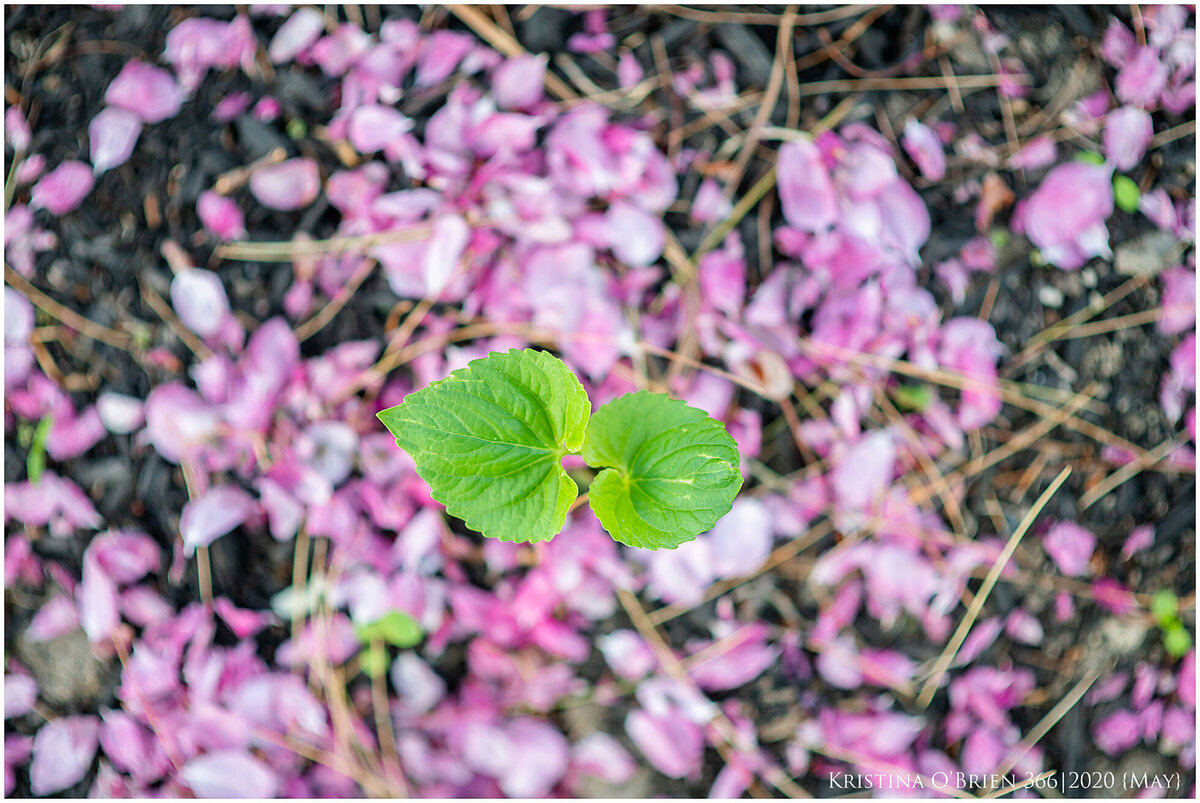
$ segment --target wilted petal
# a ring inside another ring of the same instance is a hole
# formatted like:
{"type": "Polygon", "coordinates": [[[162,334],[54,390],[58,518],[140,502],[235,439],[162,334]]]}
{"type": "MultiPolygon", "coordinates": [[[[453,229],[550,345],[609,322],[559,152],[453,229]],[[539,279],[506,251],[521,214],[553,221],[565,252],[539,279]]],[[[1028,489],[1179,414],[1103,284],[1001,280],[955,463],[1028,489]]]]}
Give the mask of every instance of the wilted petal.
{"type": "Polygon", "coordinates": [[[1050,166],[1057,160],[1057,145],[1054,139],[1046,134],[1034,138],[1024,143],[1020,150],[1009,159],[1010,166],[1017,169],[1035,170],[1050,166]]]}
{"type": "Polygon", "coordinates": [[[230,312],[229,302],[219,276],[211,271],[198,268],[187,268],[176,274],[172,281],[170,292],[172,304],[183,323],[202,337],[211,337],[218,333],[230,312]]]}
{"type": "Polygon", "coordinates": [[[108,641],[120,621],[116,585],[99,563],[95,553],[85,553],[82,575],[82,580],[76,590],[76,594],[81,626],[91,642],[100,643],[108,641]]]}
{"type": "Polygon", "coordinates": [[[136,60],[128,61],[109,86],[105,94],[105,102],[134,114],[147,123],[154,123],[175,116],[182,106],[182,92],[173,75],[165,69],[136,60]]]}
{"type": "Polygon", "coordinates": [[[202,496],[186,503],[181,517],[180,528],[186,553],[191,554],[197,546],[209,545],[217,538],[230,532],[243,523],[258,508],[255,500],[243,490],[234,486],[220,486],[210,490],[202,496]]]}
{"type": "Polygon", "coordinates": [[[30,767],[31,792],[36,796],[45,796],[71,787],[83,779],[90,767],[98,747],[99,719],[94,716],[70,716],[56,718],[41,727],[34,738],[32,763],[30,767]]]}
{"type": "Polygon", "coordinates": [[[307,158],[293,158],[278,164],[260,168],[253,173],[250,180],[250,188],[256,199],[266,207],[282,211],[293,211],[309,205],[315,200],[320,190],[320,178],[316,162],[307,158]]]}
{"type": "Polygon", "coordinates": [[[161,555],[158,543],[148,535],[140,531],[126,530],[109,532],[96,536],[89,544],[85,554],[94,557],[106,574],[119,584],[129,584],[142,579],[146,574],[159,568],[161,555]]]}
{"type": "Polygon", "coordinates": [[[210,190],[201,193],[197,203],[197,213],[203,225],[221,240],[236,240],[247,236],[243,215],[235,201],[210,190]]]}
{"type": "Polygon", "coordinates": [[[1110,168],[1078,162],[1072,162],[1054,167],[1034,193],[1021,205],[1016,221],[1030,240],[1041,250],[1048,262],[1064,269],[1078,269],[1091,256],[1111,257],[1104,221],[1113,213],[1114,203],[1110,168]]]}
{"type": "Polygon", "coordinates": [[[1135,167],[1142,159],[1154,135],[1153,124],[1150,114],[1142,109],[1132,106],[1125,106],[1110,112],[1107,117],[1103,138],[1105,153],[1118,170],[1127,171],[1135,167]]]}
{"type": "Polygon", "coordinates": [[[4,113],[4,129],[5,137],[14,150],[18,152],[26,150],[30,145],[32,134],[29,124],[18,106],[10,106],[4,113]]]}
{"type": "Polygon", "coordinates": [[[422,41],[417,66],[415,83],[416,87],[427,87],[439,83],[449,77],[459,63],[474,46],[475,41],[470,35],[446,30],[437,30],[422,41]]]}
{"type": "Polygon", "coordinates": [[[106,107],[94,117],[88,127],[88,133],[90,145],[90,157],[96,173],[100,174],[127,161],[131,155],[141,132],[142,122],[140,118],[131,112],[115,107],[106,107]]]}
{"type": "Polygon", "coordinates": [[[92,169],[85,163],[71,160],[62,163],[52,171],[41,178],[31,190],[29,208],[34,209],[42,208],[55,215],[62,215],[77,208],[93,187],[95,179],[92,169]]]}
{"type": "Polygon", "coordinates": [[[198,798],[274,798],[279,788],[279,778],[273,770],[249,753],[237,750],[217,750],[193,758],[180,770],[180,778],[198,798]]]}

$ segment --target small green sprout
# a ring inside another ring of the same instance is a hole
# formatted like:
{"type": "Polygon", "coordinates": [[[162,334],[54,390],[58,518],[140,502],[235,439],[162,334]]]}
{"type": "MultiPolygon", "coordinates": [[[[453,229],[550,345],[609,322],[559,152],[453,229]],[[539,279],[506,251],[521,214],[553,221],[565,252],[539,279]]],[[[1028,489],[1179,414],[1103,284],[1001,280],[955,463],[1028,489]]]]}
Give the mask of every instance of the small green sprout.
{"type": "Polygon", "coordinates": [[[1152,600],[1151,609],[1152,614],[1163,633],[1163,644],[1167,652],[1174,657],[1179,658],[1185,655],[1192,647],[1192,637],[1178,615],[1179,605],[1176,595],[1169,590],[1164,589],[1158,592],[1152,600]]]}
{"type": "Polygon", "coordinates": [[[674,548],[708,530],[729,511],[742,483],[737,445],[719,421],[664,394],[640,391],[622,396],[592,414],[590,401],[580,381],[561,360],[544,351],[494,352],[408,396],[403,403],[377,415],[413,460],[418,474],[429,484],[433,498],[484,536],[512,542],[547,542],[560,532],[580,490],[561,464],[565,455],[579,455],[598,472],[589,487],[588,502],[605,530],[619,543],[646,549],[674,548]]]}

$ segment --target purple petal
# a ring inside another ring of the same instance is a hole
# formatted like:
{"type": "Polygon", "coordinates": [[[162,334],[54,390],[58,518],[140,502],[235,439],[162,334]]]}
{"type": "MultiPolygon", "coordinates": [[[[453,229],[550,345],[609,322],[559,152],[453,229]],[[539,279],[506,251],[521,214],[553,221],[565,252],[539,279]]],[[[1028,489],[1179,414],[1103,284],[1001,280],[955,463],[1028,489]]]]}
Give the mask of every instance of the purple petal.
{"type": "Polygon", "coordinates": [[[210,490],[202,496],[186,503],[181,517],[180,528],[186,554],[190,555],[196,547],[210,544],[217,538],[234,530],[256,511],[257,505],[254,499],[243,490],[234,486],[220,486],[210,490]]]}
{"type": "Polygon", "coordinates": [[[147,123],[155,123],[175,116],[181,109],[183,94],[173,75],[165,69],[139,61],[134,60],[127,63],[109,86],[105,94],[105,102],[132,113],[147,123]]]}
{"type": "Polygon", "coordinates": [[[836,191],[820,150],[816,144],[807,139],[802,138],[784,144],[779,150],[777,168],[779,196],[784,216],[790,226],[805,232],[818,232],[826,229],[838,219],[839,213],[836,191]]]}
{"type": "Polygon", "coordinates": [[[1121,558],[1127,560],[1135,554],[1154,545],[1155,531],[1153,525],[1143,525],[1132,529],[1121,550],[1121,558]]]}
{"type": "Polygon", "coordinates": [[[245,238],[247,234],[243,216],[235,201],[210,190],[201,193],[197,203],[197,213],[203,225],[221,240],[233,240],[245,238]]]}
{"type": "Polygon", "coordinates": [[[138,116],[121,108],[107,107],[94,117],[88,127],[91,160],[96,173],[100,174],[127,161],[131,155],[141,132],[142,122],[138,116]]]}
{"type": "Polygon", "coordinates": [[[98,412],[94,406],[86,409],[78,415],[72,415],[67,405],[62,405],[55,419],[46,443],[47,452],[53,459],[63,461],[84,454],[105,437],[106,432],[98,412]]]}
{"type": "Polygon", "coordinates": [[[279,788],[279,779],[275,772],[262,762],[246,752],[235,750],[219,750],[198,756],[190,760],[180,771],[180,779],[200,798],[274,798],[279,788]]]}
{"type": "Polygon", "coordinates": [[[172,281],[170,292],[172,304],[183,323],[202,337],[211,337],[218,333],[230,312],[229,302],[219,276],[214,272],[198,268],[188,268],[177,273],[172,281]]]}
{"type": "Polygon", "coordinates": [[[98,747],[99,718],[93,716],[58,717],[41,727],[34,738],[32,763],[30,767],[31,790],[35,796],[44,796],[69,788],[82,780],[90,768],[98,747]]]}
{"type": "Polygon", "coordinates": [[[1062,573],[1069,577],[1084,575],[1089,573],[1088,563],[1096,546],[1096,538],[1091,532],[1079,525],[1071,522],[1060,522],[1050,529],[1043,538],[1043,546],[1047,553],[1054,561],[1062,573]]]}
{"type": "Polygon", "coordinates": [[[1048,262],[1067,270],[1079,268],[1092,256],[1111,256],[1104,222],[1113,212],[1114,203],[1110,168],[1077,162],[1056,166],[1046,177],[1034,194],[1027,199],[1017,216],[1026,236],[1040,249],[1048,262]]]}
{"type": "Polygon", "coordinates": [[[1130,711],[1121,709],[1106,717],[1096,724],[1093,730],[1093,738],[1097,746],[1110,757],[1118,756],[1141,741],[1141,732],[1137,716],[1130,711]]]}
{"type": "Polygon", "coordinates": [[[250,180],[250,188],[257,200],[268,208],[283,211],[293,211],[309,205],[314,201],[320,190],[320,178],[316,162],[307,158],[294,158],[281,163],[261,168],[253,173],[250,180]]]}
{"type": "Polygon", "coordinates": [[[506,733],[514,748],[513,754],[499,778],[500,789],[506,796],[516,798],[543,797],[549,794],[567,770],[569,746],[566,739],[556,727],[544,721],[530,717],[524,717],[512,721],[506,729],[506,733]]]}
{"type": "Polygon", "coordinates": [[[1038,170],[1054,164],[1057,159],[1057,144],[1052,137],[1044,135],[1034,138],[1024,143],[1020,150],[1009,159],[1009,164],[1015,169],[1038,170]]]}
{"type": "Polygon", "coordinates": [[[766,561],[770,554],[774,543],[774,535],[771,525],[771,517],[763,503],[755,499],[744,498],[735,501],[732,510],[717,523],[707,537],[717,578],[728,578],[744,576],[757,571],[766,561]]]}
{"type": "Polygon", "coordinates": [[[1150,114],[1142,109],[1131,106],[1126,106],[1108,113],[1103,138],[1105,153],[1118,170],[1127,171],[1132,169],[1140,163],[1154,135],[1153,123],[1150,114]]]}
{"type": "Polygon", "coordinates": [[[77,208],[94,186],[94,175],[92,169],[85,163],[73,160],[64,162],[40,179],[31,190],[29,208],[34,209],[43,208],[52,214],[60,216],[77,208]]]}

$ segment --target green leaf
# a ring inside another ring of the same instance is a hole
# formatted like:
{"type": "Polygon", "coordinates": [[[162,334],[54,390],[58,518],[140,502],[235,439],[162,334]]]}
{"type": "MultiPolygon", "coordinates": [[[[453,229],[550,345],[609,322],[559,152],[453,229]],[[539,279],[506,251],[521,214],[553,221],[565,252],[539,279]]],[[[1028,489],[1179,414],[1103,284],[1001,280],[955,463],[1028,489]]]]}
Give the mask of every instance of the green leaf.
{"type": "Polygon", "coordinates": [[[1181,622],[1176,620],[1164,632],[1163,643],[1167,652],[1174,657],[1179,658],[1187,654],[1192,645],[1191,635],[1181,622]]]}
{"type": "Polygon", "coordinates": [[[429,484],[432,496],[476,532],[505,541],[532,542],[551,540],[562,528],[569,508],[578,495],[578,488],[561,466],[561,458],[580,449],[591,410],[586,391],[565,364],[549,353],[530,349],[495,352],[408,396],[403,403],[377,415],[413,459],[418,474],[429,484]]]}
{"type": "Polygon", "coordinates": [[[629,546],[649,549],[674,548],[708,530],[729,511],[742,483],[737,445],[721,423],[708,417],[705,413],[662,394],[640,391],[619,398],[601,407],[589,423],[582,453],[584,460],[593,467],[603,467],[589,489],[589,504],[606,530],[616,540],[629,546]]]}
{"type": "Polygon", "coordinates": [[[379,642],[374,642],[364,651],[360,655],[360,665],[363,673],[369,677],[374,678],[384,674],[387,670],[388,664],[388,658],[386,650],[384,650],[379,642]]]}
{"type": "Polygon", "coordinates": [[[1156,593],[1152,600],[1151,610],[1157,622],[1162,626],[1174,619],[1178,611],[1178,599],[1172,591],[1165,589],[1156,593]]]}
{"type": "Polygon", "coordinates": [[[1090,151],[1084,151],[1079,153],[1075,156],[1075,160],[1078,161],[1096,165],[1103,165],[1105,160],[1101,154],[1090,151]]]}
{"type": "Polygon", "coordinates": [[[901,385],[892,392],[898,406],[904,409],[920,412],[926,410],[932,399],[931,389],[926,385],[901,385]]]}
{"type": "Polygon", "coordinates": [[[1116,206],[1124,212],[1132,213],[1137,211],[1140,197],[1140,191],[1135,181],[1128,176],[1116,174],[1113,178],[1114,201],[1116,206]]]}
{"type": "Polygon", "coordinates": [[[424,637],[423,631],[417,621],[410,615],[402,611],[395,610],[388,613],[374,624],[378,634],[386,644],[402,649],[406,649],[415,646],[421,642],[424,637]]]}
{"type": "Polygon", "coordinates": [[[52,425],[52,417],[48,415],[40,420],[34,432],[27,456],[27,478],[31,484],[37,484],[45,468],[46,458],[45,444],[52,425]]]}

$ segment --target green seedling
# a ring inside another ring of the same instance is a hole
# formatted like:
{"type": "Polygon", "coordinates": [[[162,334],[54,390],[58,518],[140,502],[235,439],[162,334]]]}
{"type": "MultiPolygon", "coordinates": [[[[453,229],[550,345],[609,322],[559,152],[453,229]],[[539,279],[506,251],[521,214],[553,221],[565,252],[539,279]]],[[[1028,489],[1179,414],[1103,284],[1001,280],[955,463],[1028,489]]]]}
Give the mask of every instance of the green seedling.
{"type": "Polygon", "coordinates": [[[588,502],[603,527],[619,543],[646,549],[674,548],[708,530],[729,511],[742,483],[738,447],[723,425],[702,412],[664,394],[640,391],[617,398],[592,415],[590,401],[580,381],[562,361],[548,353],[530,349],[495,352],[408,396],[403,403],[377,415],[414,461],[417,471],[446,510],[485,536],[512,542],[543,542],[559,534],[580,490],[561,465],[564,456],[578,453],[597,473],[588,491],[588,502]]]}

